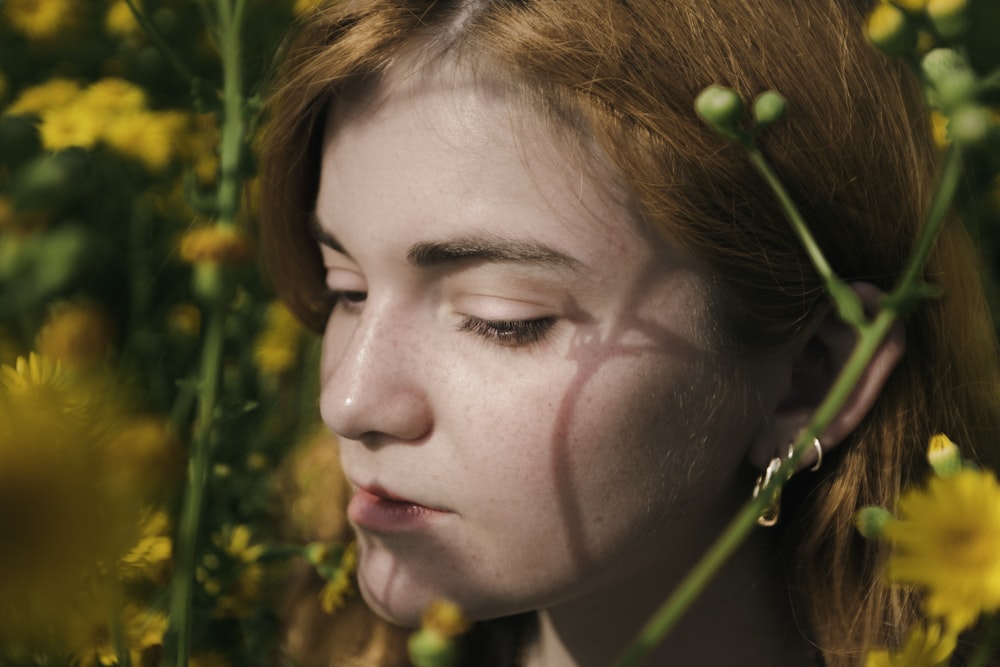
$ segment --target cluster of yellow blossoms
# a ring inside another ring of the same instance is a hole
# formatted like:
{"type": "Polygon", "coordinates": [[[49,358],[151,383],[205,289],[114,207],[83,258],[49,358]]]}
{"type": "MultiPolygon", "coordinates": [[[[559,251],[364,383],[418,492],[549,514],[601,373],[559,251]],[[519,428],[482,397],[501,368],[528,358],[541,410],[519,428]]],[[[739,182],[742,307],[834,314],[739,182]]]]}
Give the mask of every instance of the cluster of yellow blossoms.
{"type": "Polygon", "coordinates": [[[213,148],[217,142],[217,133],[210,116],[198,117],[179,111],[154,111],[148,108],[147,95],[143,89],[123,79],[108,77],[95,82],[84,88],[75,80],[55,78],[24,90],[4,112],[9,115],[28,115],[37,117],[42,147],[51,152],[73,147],[89,149],[102,145],[127,158],[134,159],[152,171],[161,171],[177,158],[193,165],[200,179],[207,182],[213,179],[218,164],[213,148]]]}
{"type": "Polygon", "coordinates": [[[927,618],[912,629],[905,644],[899,651],[877,650],[869,653],[865,667],[935,667],[946,664],[956,647],[959,635],[975,625],[982,615],[1000,612],[1000,484],[992,471],[980,469],[962,460],[956,445],[942,434],[930,440],[928,458],[935,473],[924,487],[909,490],[899,498],[895,516],[880,508],[866,508],[858,516],[859,529],[867,536],[887,541],[894,548],[887,567],[887,577],[891,583],[916,587],[923,595],[923,608],[927,618]]]}
{"type": "Polygon", "coordinates": [[[34,353],[0,369],[0,529],[4,536],[4,548],[0,553],[0,644],[29,651],[69,653],[79,665],[110,664],[112,627],[121,623],[123,646],[138,658],[142,651],[160,643],[167,622],[164,614],[122,599],[124,582],[161,578],[170,561],[169,525],[162,511],[155,509],[155,492],[179,469],[180,443],[167,424],[134,415],[110,376],[98,368],[88,368],[34,353]],[[123,601],[121,618],[113,618],[109,611],[116,601],[123,601]]]}

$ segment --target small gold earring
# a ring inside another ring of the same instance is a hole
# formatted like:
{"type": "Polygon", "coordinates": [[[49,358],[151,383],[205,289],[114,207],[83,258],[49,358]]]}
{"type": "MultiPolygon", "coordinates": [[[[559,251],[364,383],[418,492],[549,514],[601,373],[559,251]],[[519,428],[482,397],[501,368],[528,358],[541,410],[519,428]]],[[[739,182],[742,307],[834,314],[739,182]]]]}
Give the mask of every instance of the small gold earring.
{"type": "Polygon", "coordinates": [[[818,438],[814,438],[813,442],[813,446],[816,451],[817,459],[814,465],[809,470],[813,472],[817,471],[821,468],[823,460],[823,448],[821,443],[818,438]]]}

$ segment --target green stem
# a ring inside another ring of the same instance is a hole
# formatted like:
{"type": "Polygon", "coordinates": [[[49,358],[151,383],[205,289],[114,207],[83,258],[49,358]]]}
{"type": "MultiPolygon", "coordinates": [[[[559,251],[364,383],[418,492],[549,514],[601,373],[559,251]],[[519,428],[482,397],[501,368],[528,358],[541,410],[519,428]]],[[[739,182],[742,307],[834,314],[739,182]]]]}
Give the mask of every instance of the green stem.
{"type": "Polygon", "coordinates": [[[214,306],[209,312],[205,335],[201,368],[198,419],[189,462],[188,478],[178,531],[175,555],[175,568],[170,586],[170,628],[165,646],[167,653],[164,664],[176,667],[186,667],[190,648],[193,587],[195,579],[196,556],[203,502],[211,461],[211,452],[214,440],[213,416],[219,393],[220,372],[223,353],[225,311],[223,306],[214,306]]]}
{"type": "Polygon", "coordinates": [[[784,185],[760,150],[752,144],[744,145],[753,166],[764,179],[777,198],[786,217],[791,224],[819,275],[823,280],[841,318],[855,326],[861,326],[864,322],[864,309],[857,294],[834,273],[812,233],[784,185]]]}
{"type": "Polygon", "coordinates": [[[758,496],[742,508],[674,592],[655,613],[619,661],[620,667],[634,667],[656,646],[690,606],[754,527],[757,518],[763,509],[788,478],[803,453],[809,449],[813,437],[824,430],[838,413],[867,367],[872,356],[893,325],[896,315],[884,309],[860,335],[858,342],[833,386],[795,446],[793,455],[784,461],[779,471],[758,496]]]}
{"type": "Polygon", "coordinates": [[[217,4],[219,16],[223,71],[224,75],[222,133],[220,151],[221,179],[218,192],[219,225],[234,225],[241,189],[240,166],[243,148],[244,129],[242,113],[242,70],[240,56],[240,30],[245,4],[244,0],[236,0],[235,6],[228,0],[218,0],[217,4]]]}
{"type": "MultiPolygon", "coordinates": [[[[213,418],[218,400],[224,341],[224,323],[227,307],[225,301],[216,301],[209,305],[202,355],[198,401],[198,421],[189,464],[188,479],[178,533],[174,575],[170,587],[170,612],[171,622],[165,664],[177,667],[186,667],[191,648],[192,602],[198,540],[201,530],[202,507],[211,463],[211,453],[216,434],[213,418]]],[[[218,193],[219,225],[233,225],[239,205],[241,152],[243,143],[242,98],[242,72],[240,58],[240,30],[245,2],[240,0],[216,0],[222,49],[223,87],[223,127],[220,151],[222,171],[218,193]]]]}
{"type": "MultiPolygon", "coordinates": [[[[917,243],[897,286],[884,302],[884,307],[870,323],[862,317],[854,326],[858,340],[842,370],[795,445],[792,456],[785,460],[775,476],[756,498],[742,508],[678,587],[658,609],[626,650],[617,664],[621,667],[635,667],[662,640],[751,531],[762,510],[780,490],[811,443],[834,419],[851,394],[875,353],[898,319],[900,306],[906,303],[910,295],[918,293],[923,270],[938,233],[950,209],[962,171],[962,155],[954,146],[947,157],[939,184],[917,243]]],[[[817,268],[828,284],[843,284],[832,272],[789,196],[761,153],[750,145],[751,159],[775,191],[789,219],[801,237],[817,268]]]]}

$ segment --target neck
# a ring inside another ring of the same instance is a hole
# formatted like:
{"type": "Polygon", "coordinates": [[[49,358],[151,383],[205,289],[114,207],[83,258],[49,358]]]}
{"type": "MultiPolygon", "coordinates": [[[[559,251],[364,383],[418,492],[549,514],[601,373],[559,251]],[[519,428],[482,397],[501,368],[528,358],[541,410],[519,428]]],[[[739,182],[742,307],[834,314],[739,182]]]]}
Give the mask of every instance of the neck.
{"type": "MultiPolygon", "coordinates": [[[[799,667],[810,662],[810,647],[795,619],[789,599],[782,561],[772,544],[772,536],[761,529],[753,533],[715,577],[660,645],[651,650],[644,664],[656,665],[729,664],[770,665],[774,667],[799,667]]],[[[620,657],[643,625],[672,591],[707,545],[707,543],[678,567],[665,566],[666,559],[657,561],[598,591],[539,612],[538,640],[527,649],[525,665],[529,667],[607,667],[620,657]]]]}

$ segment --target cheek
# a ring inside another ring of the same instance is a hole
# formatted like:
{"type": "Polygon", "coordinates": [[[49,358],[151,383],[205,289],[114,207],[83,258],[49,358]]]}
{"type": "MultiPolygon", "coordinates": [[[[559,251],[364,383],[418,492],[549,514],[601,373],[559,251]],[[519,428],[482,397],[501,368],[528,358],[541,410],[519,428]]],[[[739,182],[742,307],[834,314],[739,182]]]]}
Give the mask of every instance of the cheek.
{"type": "Polygon", "coordinates": [[[543,540],[558,551],[572,551],[578,560],[595,560],[631,541],[670,514],[671,507],[699,481],[708,460],[707,452],[720,439],[707,432],[705,407],[715,404],[717,386],[704,378],[714,376],[685,362],[625,356],[608,360],[586,374],[576,365],[574,373],[563,375],[560,383],[523,381],[517,389],[490,402],[490,418],[466,422],[489,424],[478,437],[481,449],[461,461],[466,473],[478,480],[470,500],[483,523],[523,536],[526,543],[543,540]]]}

